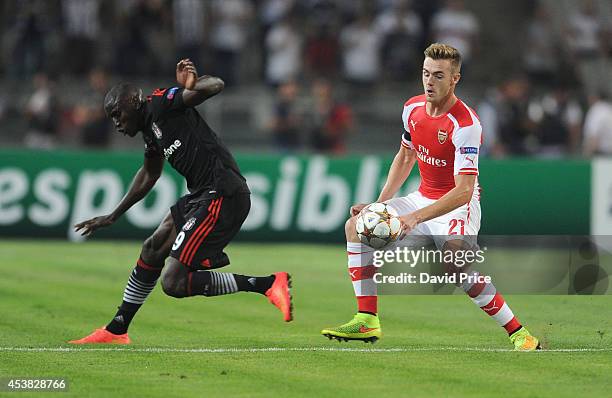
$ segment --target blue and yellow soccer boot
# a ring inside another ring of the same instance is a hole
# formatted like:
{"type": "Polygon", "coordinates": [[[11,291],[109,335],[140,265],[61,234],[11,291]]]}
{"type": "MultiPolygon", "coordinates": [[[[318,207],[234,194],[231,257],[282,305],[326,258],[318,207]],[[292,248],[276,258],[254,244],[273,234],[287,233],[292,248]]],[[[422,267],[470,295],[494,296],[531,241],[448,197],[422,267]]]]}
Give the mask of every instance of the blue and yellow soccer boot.
{"type": "Polygon", "coordinates": [[[532,336],[526,328],[522,327],[517,331],[515,332],[509,337],[511,342],[514,346],[515,351],[528,351],[541,350],[541,346],[539,341],[536,337],[532,336]]]}
{"type": "Polygon", "coordinates": [[[329,328],[321,330],[321,334],[331,339],[335,339],[339,341],[359,340],[361,341],[375,343],[382,335],[379,319],[376,315],[374,315],[363,313],[357,313],[351,321],[335,328],[329,328]]]}

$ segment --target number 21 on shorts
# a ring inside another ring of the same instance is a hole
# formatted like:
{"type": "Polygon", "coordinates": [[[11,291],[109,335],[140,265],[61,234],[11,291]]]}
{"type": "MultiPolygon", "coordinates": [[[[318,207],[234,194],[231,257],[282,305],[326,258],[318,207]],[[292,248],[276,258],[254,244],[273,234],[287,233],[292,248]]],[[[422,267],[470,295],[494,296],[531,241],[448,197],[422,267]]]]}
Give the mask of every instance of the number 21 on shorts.
{"type": "Polygon", "coordinates": [[[465,235],[465,221],[462,219],[451,219],[449,223],[449,230],[448,235],[465,235]]]}

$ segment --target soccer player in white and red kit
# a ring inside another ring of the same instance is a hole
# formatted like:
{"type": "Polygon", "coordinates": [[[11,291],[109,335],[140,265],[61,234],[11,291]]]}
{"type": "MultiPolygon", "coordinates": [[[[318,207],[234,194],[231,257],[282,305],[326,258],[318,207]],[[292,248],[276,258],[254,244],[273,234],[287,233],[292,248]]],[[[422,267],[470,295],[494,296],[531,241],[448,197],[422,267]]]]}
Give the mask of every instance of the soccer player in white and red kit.
{"type": "MultiPolygon", "coordinates": [[[[409,99],[404,105],[402,116],[404,130],[399,151],[392,162],[386,182],[377,200],[385,203],[399,214],[404,236],[393,245],[417,248],[432,242],[441,250],[463,250],[476,247],[476,240],[480,226],[480,189],[478,183],[478,158],[482,137],[482,128],[476,113],[454,94],[455,88],[460,79],[461,56],[456,49],[444,44],[434,43],[425,50],[422,74],[424,94],[409,99]],[[394,197],[417,162],[421,178],[419,189],[405,197],[394,197]]],[[[376,269],[373,263],[374,249],[360,242],[356,232],[355,218],[367,204],[361,204],[351,207],[351,217],[345,226],[349,270],[358,304],[358,312],[351,321],[336,328],[324,329],[321,333],[327,337],[342,340],[375,341],[382,336],[377,307],[377,287],[373,277],[376,269]]],[[[475,304],[507,331],[516,350],[531,351],[540,347],[538,339],[532,336],[519,322],[508,305],[492,283],[486,283],[481,277],[475,284],[472,278],[461,286],[475,304]]],[[[449,269],[455,273],[468,272],[449,263],[449,269]]]]}

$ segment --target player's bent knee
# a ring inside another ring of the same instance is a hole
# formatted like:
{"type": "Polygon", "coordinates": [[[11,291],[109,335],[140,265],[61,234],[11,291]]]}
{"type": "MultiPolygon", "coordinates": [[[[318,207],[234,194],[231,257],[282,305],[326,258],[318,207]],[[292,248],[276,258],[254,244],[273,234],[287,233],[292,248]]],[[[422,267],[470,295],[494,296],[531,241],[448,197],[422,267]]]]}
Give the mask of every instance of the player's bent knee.
{"type": "Polygon", "coordinates": [[[177,298],[183,298],[187,296],[187,287],[186,289],[187,278],[175,275],[167,275],[167,274],[162,277],[162,288],[165,294],[172,297],[177,298]]]}
{"type": "Polygon", "coordinates": [[[172,297],[177,298],[183,298],[188,296],[187,287],[188,279],[186,270],[182,270],[177,267],[169,266],[166,270],[162,276],[161,281],[162,288],[165,294],[172,297]]]}
{"type": "Polygon", "coordinates": [[[457,275],[468,272],[471,265],[471,263],[466,255],[473,248],[468,242],[458,239],[446,241],[442,249],[444,253],[452,252],[454,261],[444,263],[445,272],[457,275]]]}
{"type": "Polygon", "coordinates": [[[346,221],[345,226],[345,233],[347,240],[351,238],[356,238],[357,236],[356,227],[356,217],[358,216],[352,216],[346,221]]]}

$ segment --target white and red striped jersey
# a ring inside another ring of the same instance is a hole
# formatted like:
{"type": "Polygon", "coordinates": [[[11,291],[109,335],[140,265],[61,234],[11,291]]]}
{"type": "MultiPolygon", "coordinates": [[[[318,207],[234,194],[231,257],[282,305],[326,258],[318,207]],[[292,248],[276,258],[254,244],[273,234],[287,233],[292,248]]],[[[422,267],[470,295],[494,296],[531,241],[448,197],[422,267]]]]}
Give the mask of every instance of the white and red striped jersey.
{"type": "MultiPolygon", "coordinates": [[[[419,190],[425,197],[432,199],[438,199],[455,187],[454,176],[462,174],[478,175],[478,157],[482,140],[482,129],[479,119],[475,112],[459,99],[446,114],[435,117],[427,115],[425,107],[426,103],[425,94],[409,99],[404,105],[402,117],[404,130],[402,138],[402,145],[416,151],[421,179],[419,190]]],[[[477,182],[474,190],[479,191],[477,182]]]]}

